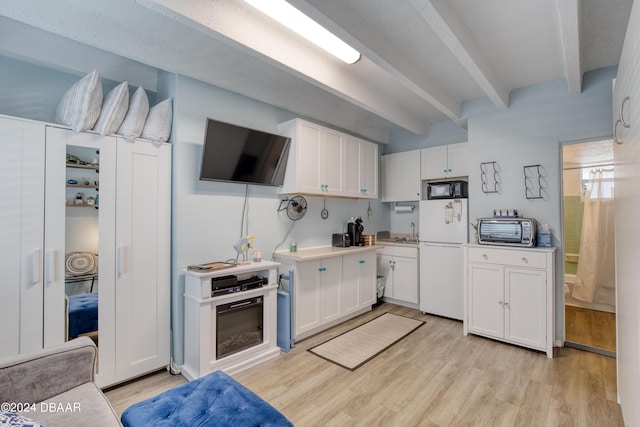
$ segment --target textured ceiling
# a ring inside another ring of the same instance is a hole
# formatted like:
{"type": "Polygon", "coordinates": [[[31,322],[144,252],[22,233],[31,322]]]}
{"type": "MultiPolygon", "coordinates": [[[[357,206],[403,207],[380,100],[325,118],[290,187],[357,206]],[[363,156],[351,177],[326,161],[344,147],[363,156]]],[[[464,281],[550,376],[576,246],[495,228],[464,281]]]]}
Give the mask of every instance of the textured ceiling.
{"type": "Polygon", "coordinates": [[[289,0],[291,3],[362,52],[363,58],[354,65],[343,64],[252,8],[242,0],[112,0],[108,1],[90,0],[2,0],[0,8],[0,50],[2,54],[79,74],[95,68],[111,80],[126,81],[152,89],[156,86],[158,69],[185,75],[272,104],[308,118],[332,125],[384,143],[391,131],[402,128],[418,134],[427,134],[431,123],[445,118],[464,125],[460,112],[465,100],[487,96],[499,110],[508,108],[511,89],[556,79],[566,79],[569,95],[580,94],[583,73],[599,68],[617,65],[633,0],[384,0],[289,0]]]}

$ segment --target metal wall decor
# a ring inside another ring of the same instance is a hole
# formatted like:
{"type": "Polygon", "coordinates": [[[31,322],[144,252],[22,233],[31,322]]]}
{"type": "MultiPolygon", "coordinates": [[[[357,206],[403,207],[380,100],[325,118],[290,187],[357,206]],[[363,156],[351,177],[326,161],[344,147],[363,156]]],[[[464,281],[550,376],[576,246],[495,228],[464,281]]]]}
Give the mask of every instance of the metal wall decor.
{"type": "Polygon", "coordinates": [[[525,195],[527,199],[543,199],[544,179],[541,171],[541,167],[540,163],[535,165],[528,165],[523,167],[524,177],[525,191],[525,195]]]}
{"type": "Polygon", "coordinates": [[[482,191],[486,194],[495,193],[499,193],[499,174],[497,164],[497,162],[494,161],[490,162],[484,162],[480,164],[481,174],[481,179],[482,191]]]}

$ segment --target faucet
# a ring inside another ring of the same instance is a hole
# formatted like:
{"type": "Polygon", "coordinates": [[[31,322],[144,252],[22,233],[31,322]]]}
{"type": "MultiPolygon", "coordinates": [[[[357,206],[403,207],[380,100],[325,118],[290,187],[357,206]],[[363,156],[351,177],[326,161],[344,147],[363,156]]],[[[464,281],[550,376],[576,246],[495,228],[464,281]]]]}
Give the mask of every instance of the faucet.
{"type": "Polygon", "coordinates": [[[412,221],[410,225],[412,228],[412,240],[417,240],[416,234],[415,231],[415,223],[413,222],[412,221]]]}

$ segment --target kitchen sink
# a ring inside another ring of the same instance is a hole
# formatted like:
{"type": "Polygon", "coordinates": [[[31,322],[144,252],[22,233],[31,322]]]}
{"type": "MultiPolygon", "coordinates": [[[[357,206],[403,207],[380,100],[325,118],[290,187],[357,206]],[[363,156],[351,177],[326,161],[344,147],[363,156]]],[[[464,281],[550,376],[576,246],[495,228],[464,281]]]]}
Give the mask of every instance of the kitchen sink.
{"type": "Polygon", "coordinates": [[[411,244],[416,244],[420,242],[416,239],[406,238],[391,238],[387,239],[379,239],[379,241],[384,242],[402,243],[411,244]]]}
{"type": "Polygon", "coordinates": [[[382,242],[404,243],[407,244],[418,244],[419,242],[418,238],[404,237],[391,237],[389,231],[382,231],[377,233],[377,241],[382,242]]]}

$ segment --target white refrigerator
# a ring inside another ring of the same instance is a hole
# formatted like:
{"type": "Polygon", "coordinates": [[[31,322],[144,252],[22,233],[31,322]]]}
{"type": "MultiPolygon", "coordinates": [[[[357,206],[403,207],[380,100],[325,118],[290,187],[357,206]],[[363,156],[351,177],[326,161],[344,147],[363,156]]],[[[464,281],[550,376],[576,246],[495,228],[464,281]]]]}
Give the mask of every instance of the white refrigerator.
{"type": "Polygon", "coordinates": [[[459,320],[463,320],[463,258],[461,245],[468,242],[468,199],[439,199],[420,201],[419,208],[420,264],[420,311],[459,320]]]}

